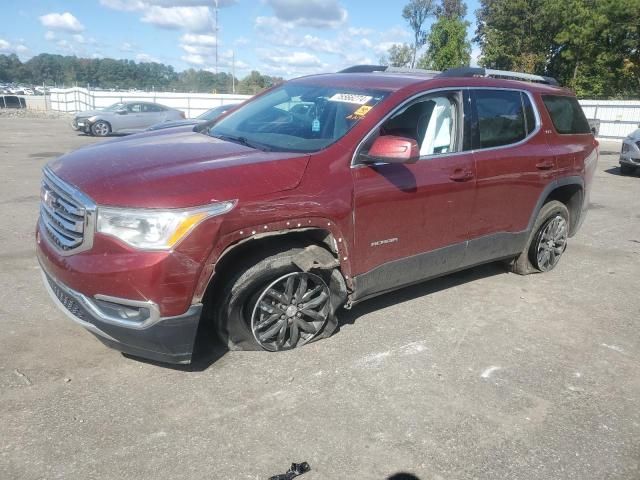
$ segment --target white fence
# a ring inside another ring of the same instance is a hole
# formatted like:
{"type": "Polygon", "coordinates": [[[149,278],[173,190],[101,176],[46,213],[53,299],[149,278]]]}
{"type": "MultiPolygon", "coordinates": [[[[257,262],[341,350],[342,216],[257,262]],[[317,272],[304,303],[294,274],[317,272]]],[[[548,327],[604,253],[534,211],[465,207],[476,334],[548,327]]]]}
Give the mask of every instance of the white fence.
{"type": "Polygon", "coordinates": [[[188,118],[192,118],[214,107],[226,104],[241,102],[251,97],[249,95],[229,94],[195,94],[164,92],[127,92],[95,91],[82,88],[72,88],[68,89],[51,89],[49,105],[52,110],[64,112],[75,112],[103,108],[118,102],[131,101],[145,101],[157,103],[183,111],[188,118]]]}
{"type": "MultiPolygon", "coordinates": [[[[117,102],[128,101],[151,101],[184,111],[187,117],[192,118],[211,108],[225,104],[242,102],[251,96],[247,95],[227,94],[193,94],[166,92],[124,92],[94,91],[83,88],[72,88],[68,89],[51,89],[49,105],[42,105],[55,111],[74,112],[105,107],[117,102]]],[[[640,101],[579,100],[588,119],[600,119],[599,137],[617,139],[623,138],[636,129],[640,123],[640,101]]]]}
{"type": "Polygon", "coordinates": [[[640,123],[640,101],[597,100],[579,100],[587,118],[600,120],[599,137],[615,139],[622,139],[639,127],[640,123]]]}

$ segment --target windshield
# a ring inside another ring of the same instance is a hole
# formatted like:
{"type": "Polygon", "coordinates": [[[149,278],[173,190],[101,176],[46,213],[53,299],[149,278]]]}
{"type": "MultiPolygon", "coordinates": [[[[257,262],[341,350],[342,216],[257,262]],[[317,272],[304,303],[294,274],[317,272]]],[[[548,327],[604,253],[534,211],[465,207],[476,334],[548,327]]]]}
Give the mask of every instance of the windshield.
{"type": "Polygon", "coordinates": [[[245,105],[221,120],[209,130],[209,135],[231,141],[236,141],[252,147],[273,151],[314,152],[323,149],[340,139],[386,96],[387,92],[362,89],[312,85],[286,84],[245,105]]]}
{"type": "Polygon", "coordinates": [[[125,104],[121,103],[117,103],[103,109],[105,111],[116,111],[125,109],[125,104]]]}
{"type": "Polygon", "coordinates": [[[222,105],[224,106],[219,106],[211,109],[205,112],[197,117],[195,118],[209,121],[213,120],[217,118],[227,111],[236,105],[222,105]]]}

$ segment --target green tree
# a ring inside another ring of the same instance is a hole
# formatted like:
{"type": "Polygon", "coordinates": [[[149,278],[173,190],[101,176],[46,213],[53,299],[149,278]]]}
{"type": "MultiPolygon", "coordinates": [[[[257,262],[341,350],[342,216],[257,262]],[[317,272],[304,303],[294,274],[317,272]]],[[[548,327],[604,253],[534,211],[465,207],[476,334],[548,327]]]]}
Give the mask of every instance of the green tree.
{"type": "Polygon", "coordinates": [[[412,68],[416,66],[417,53],[420,48],[426,44],[426,33],[423,29],[424,24],[428,18],[435,14],[434,0],[411,0],[403,9],[402,16],[408,23],[414,35],[414,42],[412,46],[412,58],[410,66],[412,68]]]}
{"type": "Polygon", "coordinates": [[[481,7],[477,13],[477,27],[475,41],[479,43],[482,50],[482,58],[480,62],[482,66],[507,70],[513,70],[531,73],[542,73],[546,67],[549,43],[553,37],[550,27],[546,22],[547,15],[544,9],[546,0],[481,0],[481,7]]]}
{"type": "Polygon", "coordinates": [[[380,60],[381,64],[390,66],[407,68],[411,66],[412,60],[413,50],[411,46],[405,43],[403,44],[395,44],[390,47],[386,56],[383,56],[380,60]]]}
{"type": "Polygon", "coordinates": [[[463,19],[466,12],[466,5],[460,0],[444,0],[442,4],[437,10],[438,19],[431,27],[427,40],[428,46],[427,50],[418,63],[417,67],[436,70],[442,70],[469,65],[471,56],[471,45],[466,37],[469,24],[463,19]]]}
{"type": "Polygon", "coordinates": [[[637,97],[640,87],[640,0],[527,0],[481,0],[481,7],[478,13],[478,26],[475,39],[482,49],[482,66],[550,75],[557,78],[561,84],[569,86],[581,97],[637,97]]]}

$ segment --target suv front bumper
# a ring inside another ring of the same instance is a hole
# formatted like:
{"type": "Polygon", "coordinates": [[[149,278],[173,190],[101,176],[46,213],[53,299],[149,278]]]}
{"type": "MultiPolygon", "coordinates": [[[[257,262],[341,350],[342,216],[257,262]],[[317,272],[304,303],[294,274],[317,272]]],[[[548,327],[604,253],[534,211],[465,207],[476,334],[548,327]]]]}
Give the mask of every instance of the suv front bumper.
{"type": "Polygon", "coordinates": [[[56,305],[75,322],[81,325],[92,333],[107,346],[128,354],[162,362],[184,364],[190,363],[202,308],[201,304],[192,305],[184,314],[172,317],[160,317],[156,304],[124,300],[111,297],[90,298],[66,286],[46,272],[43,267],[42,271],[44,284],[56,305]],[[130,320],[127,315],[137,311],[145,311],[139,320],[130,320]]]}

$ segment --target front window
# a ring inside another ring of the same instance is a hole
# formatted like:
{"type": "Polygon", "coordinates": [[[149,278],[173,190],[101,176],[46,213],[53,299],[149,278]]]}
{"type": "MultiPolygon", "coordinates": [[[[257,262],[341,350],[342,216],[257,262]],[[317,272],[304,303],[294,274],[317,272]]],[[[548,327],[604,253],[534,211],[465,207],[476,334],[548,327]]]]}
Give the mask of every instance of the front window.
{"type": "Polygon", "coordinates": [[[248,103],[221,120],[209,130],[209,135],[226,140],[239,142],[255,148],[272,151],[313,152],[326,148],[341,138],[363,118],[368,114],[371,109],[386,97],[387,93],[373,90],[312,85],[286,84],[248,103]]]}
{"type": "Polygon", "coordinates": [[[122,110],[126,108],[126,105],[122,103],[117,103],[115,104],[114,104],[104,108],[104,111],[113,112],[122,110]]]}

